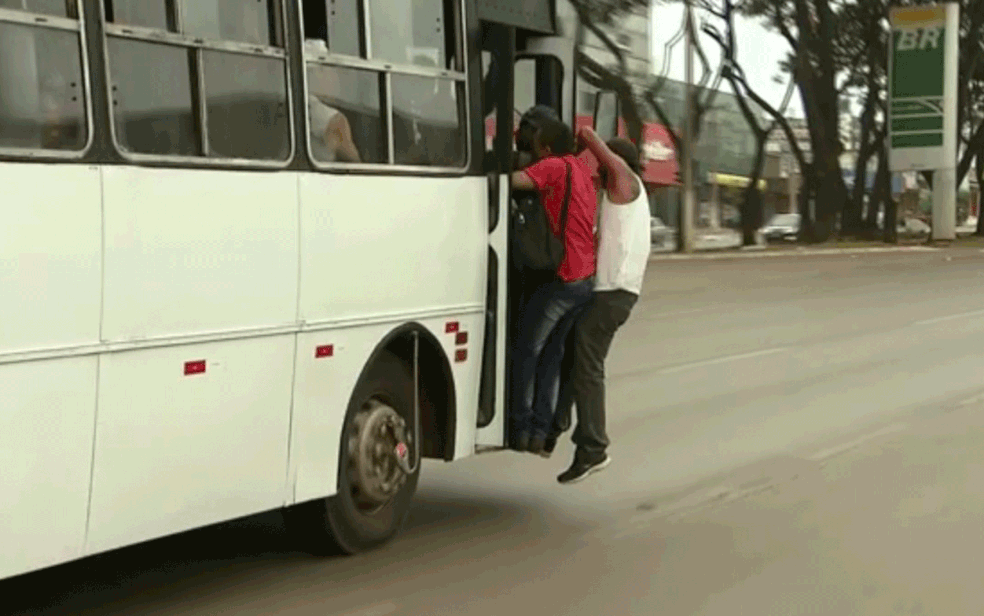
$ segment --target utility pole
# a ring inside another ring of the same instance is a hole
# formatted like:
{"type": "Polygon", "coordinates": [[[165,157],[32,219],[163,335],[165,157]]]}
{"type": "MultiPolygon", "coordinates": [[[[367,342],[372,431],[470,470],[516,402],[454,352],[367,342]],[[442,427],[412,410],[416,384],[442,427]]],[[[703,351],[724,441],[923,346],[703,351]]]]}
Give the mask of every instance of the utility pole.
{"type": "Polygon", "coordinates": [[[683,173],[684,188],[679,232],[681,236],[680,248],[683,253],[690,253],[694,251],[695,240],[694,233],[694,220],[695,202],[693,168],[694,97],[693,84],[694,79],[693,54],[693,16],[691,0],[685,0],[685,96],[684,149],[682,159],[684,168],[683,173]]]}

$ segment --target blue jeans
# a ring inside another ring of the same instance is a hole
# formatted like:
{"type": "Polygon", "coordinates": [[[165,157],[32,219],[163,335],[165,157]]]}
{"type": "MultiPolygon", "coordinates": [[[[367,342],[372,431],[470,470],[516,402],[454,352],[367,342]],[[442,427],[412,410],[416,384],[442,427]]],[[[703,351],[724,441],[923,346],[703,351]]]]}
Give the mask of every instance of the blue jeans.
{"type": "Polygon", "coordinates": [[[593,278],[569,283],[554,280],[538,288],[523,308],[520,317],[520,327],[515,346],[513,360],[511,420],[511,433],[513,437],[525,432],[536,438],[546,438],[549,434],[560,385],[561,366],[565,342],[574,322],[573,315],[591,299],[593,290],[593,278]]]}

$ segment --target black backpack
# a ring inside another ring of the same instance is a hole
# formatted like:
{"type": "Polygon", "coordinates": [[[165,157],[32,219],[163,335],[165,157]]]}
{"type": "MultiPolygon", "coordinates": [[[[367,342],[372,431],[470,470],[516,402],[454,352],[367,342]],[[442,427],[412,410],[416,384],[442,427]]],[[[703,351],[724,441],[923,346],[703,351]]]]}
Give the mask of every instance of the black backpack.
{"type": "Polygon", "coordinates": [[[560,235],[555,235],[552,230],[548,216],[539,198],[532,196],[518,199],[512,214],[512,252],[515,265],[530,270],[556,273],[564,259],[566,251],[565,241],[569,206],[572,188],[572,169],[570,163],[565,160],[566,170],[566,186],[565,195],[560,215],[560,235]]]}

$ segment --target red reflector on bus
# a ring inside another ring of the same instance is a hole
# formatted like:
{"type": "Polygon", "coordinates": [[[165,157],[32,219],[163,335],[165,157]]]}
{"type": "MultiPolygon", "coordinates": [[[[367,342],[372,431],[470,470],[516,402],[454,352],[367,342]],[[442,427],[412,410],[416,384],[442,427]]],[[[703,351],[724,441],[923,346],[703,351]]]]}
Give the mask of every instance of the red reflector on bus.
{"type": "Polygon", "coordinates": [[[201,374],[206,372],[206,360],[198,360],[196,361],[189,361],[184,364],[184,375],[190,375],[201,374]]]}
{"type": "Polygon", "coordinates": [[[456,345],[466,345],[468,341],[468,332],[460,332],[456,334],[455,341],[456,345]]]}
{"type": "Polygon", "coordinates": [[[460,363],[467,360],[467,349],[458,349],[455,354],[455,361],[460,363]]]}
{"type": "Polygon", "coordinates": [[[316,358],[321,358],[332,357],[334,349],[332,345],[324,345],[316,347],[316,358]]]}
{"type": "Polygon", "coordinates": [[[455,333],[459,331],[459,322],[453,321],[446,323],[446,333],[455,333]]]}

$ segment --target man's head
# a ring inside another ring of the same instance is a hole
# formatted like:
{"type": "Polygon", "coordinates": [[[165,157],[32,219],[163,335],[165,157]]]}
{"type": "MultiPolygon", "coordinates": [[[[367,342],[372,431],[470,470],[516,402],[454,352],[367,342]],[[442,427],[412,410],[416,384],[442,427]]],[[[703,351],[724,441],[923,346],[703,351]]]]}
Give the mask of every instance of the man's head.
{"type": "Polygon", "coordinates": [[[517,149],[522,152],[533,152],[535,135],[540,126],[546,121],[560,121],[560,117],[554,109],[546,105],[536,105],[525,112],[521,117],[519,123],[516,137],[517,149]]]}
{"type": "MultiPolygon", "coordinates": [[[[639,148],[629,140],[624,138],[613,138],[606,143],[607,147],[624,160],[631,170],[637,175],[641,174],[641,164],[639,148]]],[[[609,180],[606,168],[603,167],[599,169],[599,175],[603,185],[607,185],[609,180]]]]}
{"type": "Polygon", "coordinates": [[[534,135],[533,146],[534,157],[538,160],[551,156],[563,156],[575,153],[575,140],[571,128],[559,120],[545,119],[540,124],[534,135]]]}
{"type": "Polygon", "coordinates": [[[614,138],[607,142],[608,147],[625,161],[633,172],[637,174],[641,174],[641,164],[639,148],[630,140],[623,138],[614,138]]]}

